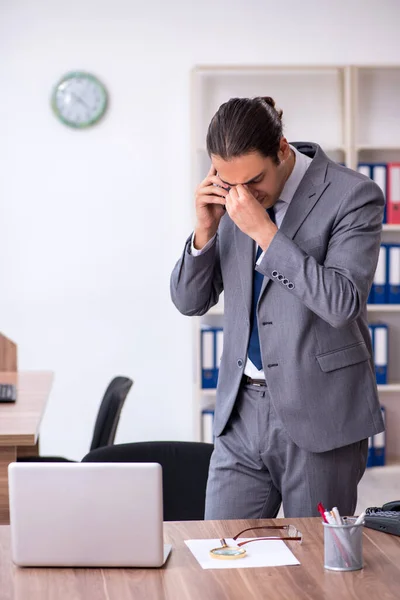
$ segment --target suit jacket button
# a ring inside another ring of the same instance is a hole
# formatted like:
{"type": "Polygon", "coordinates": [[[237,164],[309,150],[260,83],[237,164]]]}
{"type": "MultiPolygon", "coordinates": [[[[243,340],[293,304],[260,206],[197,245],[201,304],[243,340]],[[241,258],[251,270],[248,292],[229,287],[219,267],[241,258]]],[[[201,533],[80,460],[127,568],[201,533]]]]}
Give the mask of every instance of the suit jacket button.
{"type": "Polygon", "coordinates": [[[242,367],[243,365],[243,361],[242,359],[238,359],[237,362],[238,367],[242,367]]]}
{"type": "Polygon", "coordinates": [[[272,276],[272,277],[276,278],[278,275],[278,271],[274,270],[273,270],[271,274],[272,276]]]}
{"type": "Polygon", "coordinates": [[[290,281],[286,278],[284,278],[282,282],[285,286],[287,286],[289,282],[290,281]]]}
{"type": "Polygon", "coordinates": [[[294,286],[293,282],[289,282],[287,285],[288,289],[292,290],[293,288],[294,290],[295,284],[294,286]]]}

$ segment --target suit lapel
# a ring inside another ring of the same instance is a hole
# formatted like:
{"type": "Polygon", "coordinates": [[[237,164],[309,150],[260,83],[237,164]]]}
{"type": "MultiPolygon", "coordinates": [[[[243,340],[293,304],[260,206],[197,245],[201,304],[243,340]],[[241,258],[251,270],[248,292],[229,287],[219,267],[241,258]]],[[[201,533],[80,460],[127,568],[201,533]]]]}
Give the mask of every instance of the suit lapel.
{"type": "MultiPolygon", "coordinates": [[[[327,187],[331,183],[325,180],[329,159],[317,144],[309,144],[304,146],[306,155],[309,148],[313,152],[314,158],[293,197],[287,210],[280,229],[288,238],[293,239],[302,224],[327,187]]],[[[250,320],[252,304],[252,293],[254,262],[254,241],[234,225],[234,234],[237,258],[237,262],[245,304],[247,309],[247,315],[250,320]]],[[[265,276],[259,298],[259,302],[266,287],[271,280],[265,276]]],[[[293,143],[299,150],[303,150],[301,143],[293,143]]]]}
{"type": "MultiPolygon", "coordinates": [[[[328,159],[319,146],[316,146],[316,150],[315,157],[297,189],[289,205],[281,225],[280,229],[289,239],[293,239],[300,227],[307,217],[326,189],[331,183],[325,180],[328,163],[328,159]]],[[[266,287],[271,280],[267,277],[264,277],[259,299],[260,300],[266,287]]]]}
{"type": "Polygon", "coordinates": [[[315,185],[309,181],[307,186],[300,185],[288,207],[282,223],[280,229],[288,238],[293,239],[298,230],[309,214],[314,206],[318,201],[322,194],[329,185],[330,182],[325,182],[315,185]]]}

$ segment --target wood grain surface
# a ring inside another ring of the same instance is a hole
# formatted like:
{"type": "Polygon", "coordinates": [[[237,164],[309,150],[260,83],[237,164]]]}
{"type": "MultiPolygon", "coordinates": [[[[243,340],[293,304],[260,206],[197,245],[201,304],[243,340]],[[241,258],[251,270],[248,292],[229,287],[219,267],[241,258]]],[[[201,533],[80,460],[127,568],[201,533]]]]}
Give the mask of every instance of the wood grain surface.
{"type": "Polygon", "coordinates": [[[173,550],[166,564],[160,569],[77,569],[18,568],[13,565],[10,555],[10,527],[0,527],[0,600],[129,600],[243,600],[278,599],[293,600],[398,599],[400,576],[400,538],[368,529],[364,530],[363,539],[365,568],[359,571],[342,573],[326,571],[323,566],[323,528],[319,518],[252,521],[233,521],[171,522],[163,524],[165,541],[173,544],[173,550]],[[301,564],[297,566],[222,570],[203,570],[184,543],[185,539],[230,537],[247,526],[263,524],[293,523],[303,534],[303,544],[290,541],[289,545],[301,564]]]}

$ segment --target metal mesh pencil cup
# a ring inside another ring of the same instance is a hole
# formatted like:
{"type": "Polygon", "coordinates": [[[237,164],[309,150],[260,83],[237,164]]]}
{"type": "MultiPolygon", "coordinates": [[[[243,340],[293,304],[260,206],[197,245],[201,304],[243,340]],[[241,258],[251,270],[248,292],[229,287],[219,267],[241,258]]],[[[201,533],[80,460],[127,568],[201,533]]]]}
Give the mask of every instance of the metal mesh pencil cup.
{"type": "Polygon", "coordinates": [[[327,523],[323,523],[324,531],[324,568],[336,571],[349,571],[358,570],[363,568],[363,557],[362,542],[363,524],[355,525],[356,518],[344,518],[344,525],[332,525],[327,523]]]}

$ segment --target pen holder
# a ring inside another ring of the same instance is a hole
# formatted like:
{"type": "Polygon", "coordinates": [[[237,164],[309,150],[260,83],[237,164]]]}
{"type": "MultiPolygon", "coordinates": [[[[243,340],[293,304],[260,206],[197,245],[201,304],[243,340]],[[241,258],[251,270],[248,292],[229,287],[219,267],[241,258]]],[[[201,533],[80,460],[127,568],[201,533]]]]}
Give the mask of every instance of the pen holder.
{"type": "Polygon", "coordinates": [[[344,525],[332,525],[327,523],[323,523],[324,531],[324,568],[336,571],[349,571],[358,570],[363,568],[363,557],[362,542],[363,524],[354,525],[356,518],[344,518],[344,525]]]}

